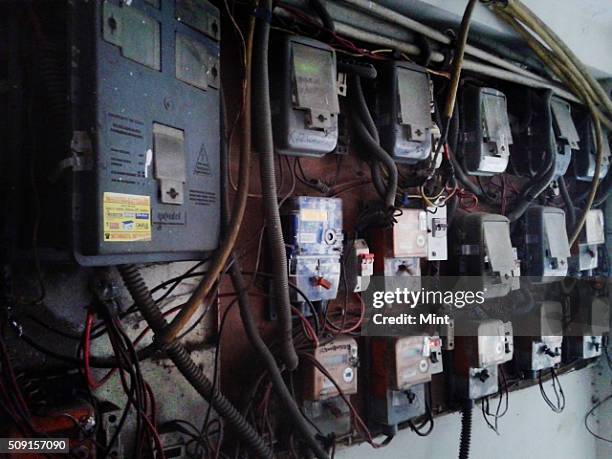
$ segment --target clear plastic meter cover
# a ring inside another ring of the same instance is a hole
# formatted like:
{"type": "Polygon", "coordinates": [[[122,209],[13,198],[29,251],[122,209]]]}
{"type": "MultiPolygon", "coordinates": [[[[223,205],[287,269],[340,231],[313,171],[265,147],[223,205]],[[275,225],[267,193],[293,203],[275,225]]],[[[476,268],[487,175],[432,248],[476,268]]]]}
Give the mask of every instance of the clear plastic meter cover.
{"type": "Polygon", "coordinates": [[[333,54],[328,51],[297,43],[293,43],[292,48],[293,67],[296,86],[296,99],[297,107],[333,113],[339,113],[338,100],[336,94],[336,81],[333,54]]]}

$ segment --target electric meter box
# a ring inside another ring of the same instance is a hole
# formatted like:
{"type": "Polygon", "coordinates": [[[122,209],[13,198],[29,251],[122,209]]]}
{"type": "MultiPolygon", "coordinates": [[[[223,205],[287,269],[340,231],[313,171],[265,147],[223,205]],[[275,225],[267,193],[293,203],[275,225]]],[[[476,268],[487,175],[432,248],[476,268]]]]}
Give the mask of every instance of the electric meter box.
{"type": "Polygon", "coordinates": [[[220,77],[219,56],[220,23],[218,10],[205,0],[148,1],[136,0],[129,2],[108,0],[101,2],[70,2],[71,14],[71,73],[70,92],[72,127],[71,155],[60,163],[72,169],[72,198],[61,198],[72,205],[72,247],[77,261],[84,265],[103,265],[201,258],[218,246],[220,217],[219,141],[220,137],[219,94],[220,77]]]}
{"type": "Polygon", "coordinates": [[[510,160],[514,174],[531,177],[536,175],[543,168],[543,162],[547,160],[549,149],[553,149],[555,156],[555,177],[563,176],[567,171],[574,154],[580,154],[580,139],[572,117],[570,104],[562,99],[554,96],[548,100],[543,92],[522,88],[512,91],[509,99],[509,108],[513,118],[517,121],[512,124],[514,142],[511,146],[511,156],[510,160]]]}
{"type": "Polygon", "coordinates": [[[383,64],[378,69],[380,77],[377,86],[376,110],[381,146],[399,163],[413,164],[426,159],[430,157],[432,150],[432,96],[429,76],[425,68],[410,63],[393,61],[383,64]]]}
{"type": "MultiPolygon", "coordinates": [[[[597,154],[597,146],[595,128],[589,116],[587,119],[583,120],[579,127],[579,131],[582,145],[582,153],[574,156],[573,166],[576,179],[582,181],[591,182],[594,176],[597,154]]],[[[607,174],[610,166],[610,158],[611,154],[610,145],[609,132],[606,128],[602,126],[603,142],[603,159],[600,171],[600,180],[604,178],[607,174]]]]}
{"type": "Polygon", "coordinates": [[[404,391],[415,385],[423,383],[430,382],[433,374],[437,374],[443,371],[441,350],[442,342],[439,336],[416,335],[410,336],[387,338],[373,338],[371,344],[371,362],[373,386],[382,385],[382,388],[375,388],[374,392],[383,395],[387,390],[404,391]]]}
{"type": "Polygon", "coordinates": [[[395,217],[396,221],[392,228],[378,228],[371,230],[370,234],[371,246],[375,248],[375,252],[385,257],[400,258],[412,257],[423,258],[428,256],[428,222],[426,210],[413,208],[402,208],[399,213],[395,217]]]}
{"type": "Polygon", "coordinates": [[[295,35],[280,34],[275,36],[270,48],[271,78],[270,92],[275,150],[280,154],[298,156],[320,157],[335,150],[338,140],[338,124],[339,104],[337,86],[336,58],[334,48],[312,39],[295,35]]]}
{"type": "Polygon", "coordinates": [[[568,272],[569,259],[571,255],[569,243],[566,229],[565,214],[563,210],[558,208],[541,206],[533,206],[526,211],[521,220],[520,239],[518,243],[523,275],[532,277],[534,281],[552,282],[559,277],[565,277],[568,272]]]}
{"type": "Polygon", "coordinates": [[[460,335],[456,336],[456,343],[453,361],[454,369],[454,391],[457,398],[461,400],[469,399],[475,400],[494,393],[498,391],[498,366],[511,360],[514,354],[514,344],[512,326],[510,322],[503,322],[499,320],[487,320],[483,321],[466,321],[461,325],[465,328],[460,335]]]}
{"type": "Polygon", "coordinates": [[[384,435],[396,435],[398,428],[398,424],[417,418],[427,413],[426,391],[425,384],[417,384],[403,391],[388,390],[383,397],[378,397],[374,396],[369,398],[370,410],[370,417],[373,422],[381,425],[384,435]]]}
{"type": "Polygon", "coordinates": [[[463,130],[463,160],[465,169],[470,175],[487,176],[502,173],[506,170],[510,155],[510,146],[513,142],[507,110],[506,96],[496,89],[469,85],[462,90],[462,103],[461,114],[463,130]]]}
{"type": "MultiPolygon", "coordinates": [[[[358,348],[356,340],[350,337],[341,336],[326,344],[318,346],[314,351],[314,357],[330,374],[345,395],[351,395],[357,393],[358,348]]],[[[339,391],[334,384],[313,365],[307,365],[305,369],[304,388],[304,400],[324,400],[339,395],[339,391]]]]}
{"type": "MultiPolygon", "coordinates": [[[[342,214],[342,200],[338,198],[327,198],[300,196],[289,199],[281,210],[284,237],[287,250],[289,269],[289,278],[307,297],[311,301],[331,300],[336,298],[340,281],[341,265],[341,257],[343,249],[342,214]]],[[[295,292],[291,292],[293,302],[303,301],[302,297],[295,292]]]]}
{"type": "Polygon", "coordinates": [[[529,378],[537,376],[537,371],[555,367],[561,363],[563,338],[563,309],[561,303],[554,301],[542,301],[535,309],[534,313],[517,318],[522,321],[516,324],[518,328],[526,332],[537,331],[533,336],[516,336],[517,363],[529,378]]]}
{"type": "Polygon", "coordinates": [[[453,235],[457,252],[455,257],[456,271],[460,276],[470,276],[470,281],[478,281],[481,288],[484,292],[484,296],[488,298],[504,296],[520,287],[520,265],[516,251],[511,244],[509,222],[507,218],[501,215],[478,212],[470,213],[458,213],[455,218],[453,235]]]}
{"type": "Polygon", "coordinates": [[[605,244],[604,212],[600,209],[590,209],[587,214],[585,224],[579,236],[578,251],[577,255],[572,258],[573,267],[578,271],[590,271],[595,269],[599,266],[598,246],[605,244]]]}
{"type": "Polygon", "coordinates": [[[603,348],[604,344],[602,335],[597,336],[594,335],[590,336],[573,336],[567,337],[564,341],[564,361],[571,362],[577,359],[589,359],[598,357],[602,355],[603,348]]]}

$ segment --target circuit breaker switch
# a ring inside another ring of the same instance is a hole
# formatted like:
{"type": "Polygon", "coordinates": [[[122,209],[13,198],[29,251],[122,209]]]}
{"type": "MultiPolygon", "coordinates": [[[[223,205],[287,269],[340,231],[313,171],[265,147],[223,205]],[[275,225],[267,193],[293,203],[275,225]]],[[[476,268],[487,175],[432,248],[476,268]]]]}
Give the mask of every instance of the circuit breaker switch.
{"type": "Polygon", "coordinates": [[[155,169],[155,176],[159,183],[160,189],[160,199],[162,203],[182,205],[184,201],[184,185],[186,181],[186,166],[184,144],[184,131],[158,123],[154,123],[153,128],[153,138],[155,169]]]}

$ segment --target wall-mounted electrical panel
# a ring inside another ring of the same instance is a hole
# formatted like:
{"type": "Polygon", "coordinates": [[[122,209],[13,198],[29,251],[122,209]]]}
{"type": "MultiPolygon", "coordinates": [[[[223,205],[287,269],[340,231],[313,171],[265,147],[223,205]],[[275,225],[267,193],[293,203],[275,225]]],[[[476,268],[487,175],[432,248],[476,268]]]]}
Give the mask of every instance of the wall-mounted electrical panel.
{"type": "MultiPolygon", "coordinates": [[[[595,129],[589,115],[579,126],[579,130],[581,142],[581,155],[575,155],[573,163],[575,176],[577,180],[591,182],[594,176],[597,153],[597,146],[595,129]]],[[[610,146],[609,133],[606,128],[602,126],[603,142],[603,159],[600,172],[600,179],[603,179],[607,174],[610,164],[610,159],[611,153],[610,146]]]]}
{"type": "Polygon", "coordinates": [[[478,212],[473,213],[459,213],[455,218],[453,235],[457,252],[455,257],[457,274],[464,276],[472,276],[472,281],[478,280],[487,298],[503,296],[520,287],[520,265],[516,251],[512,246],[508,219],[501,215],[478,212]]]}
{"type": "Polygon", "coordinates": [[[525,90],[521,88],[510,92],[509,106],[512,116],[511,121],[514,143],[511,147],[511,162],[514,173],[518,175],[533,176],[541,170],[551,148],[555,155],[555,177],[562,176],[566,173],[572,158],[572,154],[580,149],[578,133],[571,114],[571,106],[565,101],[555,96],[549,99],[541,91],[531,90],[525,90]]]}
{"type": "Polygon", "coordinates": [[[338,137],[338,123],[339,105],[336,74],[336,56],[333,48],[316,40],[300,36],[283,34],[276,37],[270,49],[271,77],[275,83],[270,85],[274,141],[275,149],[278,153],[287,155],[319,157],[331,152],[336,148],[338,137]]]}
{"type": "Polygon", "coordinates": [[[578,248],[578,253],[572,259],[572,266],[579,272],[591,271],[597,268],[599,264],[598,250],[598,246],[605,243],[604,215],[602,209],[592,209],[588,211],[584,227],[579,237],[578,248]]]}
{"type": "MultiPolygon", "coordinates": [[[[290,199],[281,210],[285,243],[286,242],[289,265],[289,279],[312,301],[331,300],[336,298],[340,280],[341,264],[340,260],[343,248],[342,217],[342,200],[335,198],[324,198],[300,196],[290,199]]],[[[303,300],[297,293],[292,292],[292,301],[298,302],[303,300]]]]}
{"type": "Polygon", "coordinates": [[[375,255],[371,253],[369,247],[364,239],[355,239],[357,240],[347,242],[348,250],[346,255],[345,268],[345,274],[348,285],[348,290],[354,292],[361,292],[367,290],[370,283],[370,279],[374,272],[374,259],[375,255]]]}
{"type": "Polygon", "coordinates": [[[520,367],[528,377],[536,377],[538,371],[554,367],[561,363],[562,355],[563,331],[563,311],[561,303],[553,301],[544,301],[536,306],[535,311],[525,317],[526,323],[518,323],[517,327],[524,327],[524,330],[537,330],[539,334],[532,336],[516,336],[516,359],[520,367]]]}
{"type": "Polygon", "coordinates": [[[480,87],[469,85],[464,88],[462,94],[462,106],[461,115],[463,130],[463,160],[466,171],[471,175],[488,176],[504,172],[508,164],[510,153],[510,146],[513,142],[507,110],[506,98],[503,93],[492,88],[480,87]]]}
{"type": "Polygon", "coordinates": [[[66,150],[58,153],[58,167],[70,168],[72,173],[72,197],[55,197],[56,202],[71,202],[71,216],[64,219],[74,224],[64,232],[72,237],[71,246],[78,262],[85,265],[96,265],[200,258],[218,246],[220,213],[219,202],[220,181],[219,166],[219,50],[220,28],[219,11],[205,0],[149,3],[141,0],[126,2],[108,0],[103,2],[69,2],[73,19],[70,40],[72,155],[66,158],[66,150]]]}
{"type": "Polygon", "coordinates": [[[512,359],[514,351],[512,328],[510,321],[505,323],[499,320],[487,320],[475,322],[466,321],[463,326],[467,327],[462,336],[456,336],[456,345],[453,359],[454,371],[454,382],[453,386],[456,397],[461,400],[475,400],[494,393],[498,390],[498,366],[512,359]]]}
{"type": "Polygon", "coordinates": [[[429,76],[425,68],[410,63],[394,61],[386,63],[379,68],[379,83],[377,87],[377,114],[381,145],[397,162],[413,164],[426,159],[432,154],[432,95],[429,76]]]}
{"type": "Polygon", "coordinates": [[[395,338],[381,338],[373,339],[371,343],[371,373],[372,395],[370,399],[371,418],[376,423],[381,425],[391,433],[396,430],[397,424],[417,417],[425,413],[426,406],[425,399],[425,384],[431,381],[432,375],[443,372],[442,361],[441,338],[437,336],[418,335],[395,338]]]}
{"type": "Polygon", "coordinates": [[[523,275],[532,277],[533,282],[538,280],[548,282],[554,281],[556,277],[563,277],[567,275],[570,255],[570,248],[566,229],[565,214],[563,210],[555,207],[531,206],[525,213],[521,219],[516,243],[519,248],[518,252],[521,262],[521,271],[523,275]]]}
{"type": "MultiPolygon", "coordinates": [[[[314,357],[329,373],[338,384],[345,395],[357,394],[357,369],[359,364],[358,357],[358,348],[356,340],[350,337],[337,337],[333,341],[317,347],[314,351],[314,357]]],[[[304,376],[304,399],[313,401],[327,399],[340,395],[337,387],[322,373],[312,365],[307,365],[304,376]]]]}

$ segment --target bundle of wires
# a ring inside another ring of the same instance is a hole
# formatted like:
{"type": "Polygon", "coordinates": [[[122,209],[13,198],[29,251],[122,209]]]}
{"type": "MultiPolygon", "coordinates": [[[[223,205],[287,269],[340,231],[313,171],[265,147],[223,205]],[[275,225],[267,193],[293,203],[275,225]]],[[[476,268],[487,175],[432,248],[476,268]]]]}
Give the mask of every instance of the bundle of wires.
{"type": "MultiPolygon", "coordinates": [[[[145,455],[161,458],[165,458],[162,443],[156,425],[156,406],[154,394],[150,387],[143,378],[138,356],[133,344],[113,310],[109,305],[105,305],[103,316],[107,331],[109,340],[113,349],[117,363],[117,369],[121,385],[126,394],[127,400],[117,428],[108,441],[105,457],[109,455],[125,423],[132,408],[136,418],[135,439],[132,456],[139,459],[145,455]],[[157,454],[152,454],[155,449],[157,454]]],[[[84,360],[88,362],[88,345],[84,345],[84,360]]],[[[89,384],[98,385],[90,380],[88,374],[86,374],[89,384]]]]}
{"type": "Polygon", "coordinates": [[[498,383],[499,387],[498,394],[498,403],[495,412],[491,412],[490,405],[490,398],[493,396],[487,396],[482,399],[481,404],[482,413],[486,423],[489,428],[499,435],[499,419],[503,417],[508,412],[509,402],[509,388],[508,383],[503,366],[499,366],[499,379],[498,383]],[[503,410],[501,409],[502,405],[505,406],[503,410]],[[490,421],[492,417],[493,422],[490,421]]]}
{"type": "Polygon", "coordinates": [[[2,371],[0,373],[0,413],[4,413],[13,423],[13,424],[25,438],[36,436],[37,433],[32,424],[31,415],[29,408],[18,384],[17,379],[5,341],[2,328],[0,325],[0,367],[2,371]]]}

